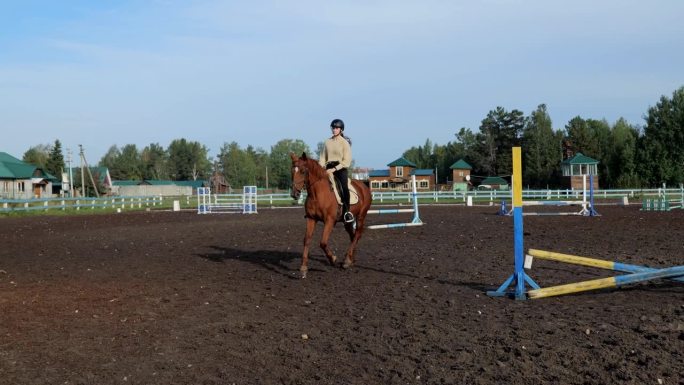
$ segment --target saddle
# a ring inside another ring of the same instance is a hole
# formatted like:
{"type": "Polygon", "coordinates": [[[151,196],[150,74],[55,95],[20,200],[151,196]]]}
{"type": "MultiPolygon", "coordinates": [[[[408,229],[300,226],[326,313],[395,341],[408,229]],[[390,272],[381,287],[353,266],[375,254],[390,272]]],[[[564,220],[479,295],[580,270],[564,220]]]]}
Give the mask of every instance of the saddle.
{"type": "MultiPolygon", "coordinates": [[[[335,176],[329,173],[328,177],[336,198],[338,205],[342,205],[342,201],[341,196],[339,189],[341,187],[337,186],[341,183],[335,178],[335,176]]],[[[358,193],[353,186],[351,178],[347,178],[350,197],[350,203],[349,201],[350,206],[358,203],[358,193]]]]}

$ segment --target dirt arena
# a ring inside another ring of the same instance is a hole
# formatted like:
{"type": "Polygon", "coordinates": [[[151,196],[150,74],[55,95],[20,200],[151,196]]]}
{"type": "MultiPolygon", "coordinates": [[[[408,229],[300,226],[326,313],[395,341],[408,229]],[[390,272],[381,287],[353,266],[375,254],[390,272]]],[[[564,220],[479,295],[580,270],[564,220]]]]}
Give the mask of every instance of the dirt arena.
{"type": "MultiPolygon", "coordinates": [[[[496,289],[513,271],[513,218],[494,215],[496,207],[422,206],[423,227],[367,231],[360,244],[356,268],[347,271],[328,266],[321,250],[314,247],[307,280],[297,278],[305,223],[302,208],[274,209],[260,208],[258,215],[198,215],[192,212],[146,212],[84,216],[0,218],[0,338],[0,384],[556,384],[684,384],[684,284],[663,281],[626,288],[526,301],[487,297],[484,291],[496,289]]],[[[684,210],[669,212],[640,212],[638,207],[598,207],[602,217],[525,217],[525,247],[661,267],[684,264],[684,210]]],[[[542,287],[614,275],[608,271],[537,260],[529,273],[542,287]]],[[[331,242],[338,256],[342,256],[348,240],[338,224],[331,242]]],[[[400,220],[401,216],[371,216],[372,223],[400,220]]]]}

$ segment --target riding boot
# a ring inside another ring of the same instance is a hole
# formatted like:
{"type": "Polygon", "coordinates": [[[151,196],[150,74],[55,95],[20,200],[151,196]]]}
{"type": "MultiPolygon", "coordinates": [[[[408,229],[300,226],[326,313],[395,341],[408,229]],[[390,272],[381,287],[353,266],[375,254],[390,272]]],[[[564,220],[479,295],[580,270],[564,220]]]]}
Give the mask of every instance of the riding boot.
{"type": "Polygon", "coordinates": [[[354,221],[354,216],[349,210],[349,205],[348,196],[347,194],[347,199],[348,200],[343,203],[343,219],[345,223],[350,223],[354,221]]]}

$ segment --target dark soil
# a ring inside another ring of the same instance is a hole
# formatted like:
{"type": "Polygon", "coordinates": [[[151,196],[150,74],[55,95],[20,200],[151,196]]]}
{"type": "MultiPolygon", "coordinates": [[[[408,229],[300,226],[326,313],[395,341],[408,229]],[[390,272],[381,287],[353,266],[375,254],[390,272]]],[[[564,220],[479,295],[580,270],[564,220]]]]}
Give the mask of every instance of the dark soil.
{"type": "MultiPolygon", "coordinates": [[[[513,271],[513,218],[494,215],[497,207],[429,206],[421,208],[422,227],[367,231],[361,241],[356,266],[348,271],[329,266],[319,248],[313,250],[307,280],[297,278],[304,230],[303,209],[261,209],[258,215],[200,215],[190,212],[145,212],[89,216],[0,218],[2,245],[0,249],[0,384],[577,384],[684,384],[684,284],[670,281],[653,282],[624,288],[527,301],[487,297],[484,291],[496,289],[513,271]]],[[[600,207],[601,217],[524,217],[525,247],[659,267],[684,264],[684,210],[654,213],[633,207],[600,207]]],[[[614,275],[608,271],[537,260],[529,273],[542,287],[614,275]]],[[[330,240],[339,258],[344,254],[348,238],[339,224],[330,240]]],[[[401,220],[397,218],[373,216],[370,223],[401,220]]]]}

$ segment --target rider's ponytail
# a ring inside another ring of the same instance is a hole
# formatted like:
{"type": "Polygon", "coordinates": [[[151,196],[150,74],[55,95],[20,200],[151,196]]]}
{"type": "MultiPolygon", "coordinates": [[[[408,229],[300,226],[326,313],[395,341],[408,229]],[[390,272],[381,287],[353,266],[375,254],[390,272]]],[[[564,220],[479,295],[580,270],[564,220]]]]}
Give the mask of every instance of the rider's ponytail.
{"type": "Polygon", "coordinates": [[[352,143],[352,142],[350,137],[345,136],[343,132],[340,132],[340,136],[341,136],[348,142],[351,147],[352,143]]]}

